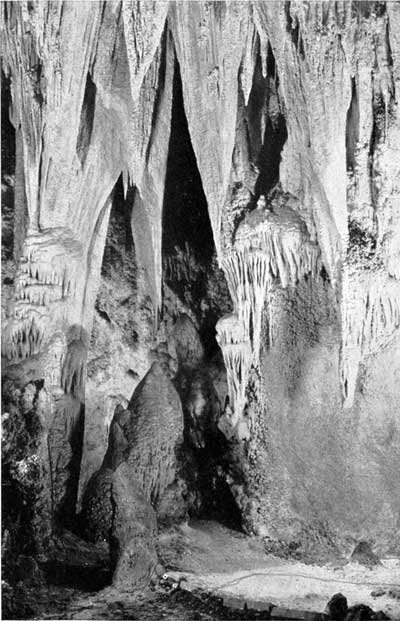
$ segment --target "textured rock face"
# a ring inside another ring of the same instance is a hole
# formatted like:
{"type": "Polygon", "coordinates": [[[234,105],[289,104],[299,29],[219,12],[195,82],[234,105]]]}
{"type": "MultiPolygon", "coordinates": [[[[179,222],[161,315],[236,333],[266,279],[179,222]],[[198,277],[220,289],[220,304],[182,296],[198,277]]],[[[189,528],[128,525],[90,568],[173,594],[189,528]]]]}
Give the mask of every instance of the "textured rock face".
{"type": "Polygon", "coordinates": [[[115,470],[120,463],[126,462],[129,468],[131,478],[137,482],[146,497],[156,507],[169,486],[173,484],[177,476],[177,454],[183,439],[183,415],[179,397],[172,384],[164,374],[158,362],[154,364],[135,390],[126,410],[118,407],[111,424],[108,449],[104,459],[104,466],[115,470]]]}
{"type": "MultiPolygon", "coordinates": [[[[51,500],[35,493],[34,505],[43,513],[47,533],[68,504],[72,520],[80,470],[80,496],[104,457],[109,422],[118,403],[134,425],[126,427],[108,459],[115,470],[125,439],[129,448],[128,467],[155,505],[172,480],[174,467],[146,469],[153,457],[151,439],[160,424],[150,413],[162,408],[159,381],[172,404],[163,427],[178,429],[176,396],[155,367],[128,406],[129,397],[155,359],[172,380],[187,366],[206,366],[215,352],[214,329],[226,367],[229,398],[218,425],[229,441],[236,474],[228,479],[248,530],[288,539],[330,537],[345,546],[349,540],[374,538],[384,551],[394,551],[398,540],[400,430],[398,416],[400,361],[400,120],[397,101],[400,88],[400,5],[396,2],[169,2],[100,0],[93,2],[2,2],[3,68],[10,81],[10,120],[16,132],[4,172],[4,294],[2,303],[4,372],[21,427],[40,406],[25,408],[22,397],[31,385],[49,401],[42,427],[31,430],[22,452],[40,456],[42,482],[50,478],[51,500]],[[198,169],[197,187],[209,211],[206,240],[196,231],[205,220],[189,215],[197,209],[171,160],[179,152],[176,130],[181,128],[193,149],[198,169]],[[185,118],[184,128],[176,119],[178,98],[185,118]],[[134,451],[146,437],[144,450],[134,451]]],[[[17,439],[11,441],[11,461],[20,459],[17,439]]],[[[160,447],[170,461],[178,435],[171,444],[160,447]]]]}
{"type": "Polygon", "coordinates": [[[185,517],[185,507],[182,496],[183,486],[179,479],[177,456],[183,437],[183,417],[180,399],[171,382],[164,374],[159,363],[153,363],[152,367],[136,388],[126,411],[118,405],[111,423],[107,449],[101,469],[91,477],[83,498],[81,519],[86,536],[94,542],[104,540],[109,543],[114,574],[113,581],[116,586],[123,586],[125,582],[138,588],[147,584],[152,577],[157,558],[154,548],[154,539],[157,529],[156,513],[160,520],[170,517],[180,518],[185,517]]]}
{"type": "Polygon", "coordinates": [[[114,570],[113,583],[117,587],[133,589],[139,589],[147,586],[154,573],[157,560],[153,542],[157,532],[156,516],[150,504],[143,495],[142,491],[139,486],[132,478],[127,464],[123,463],[114,470],[104,467],[92,477],[85,492],[83,513],[82,518],[86,536],[92,542],[108,541],[110,549],[111,565],[114,570]]]}

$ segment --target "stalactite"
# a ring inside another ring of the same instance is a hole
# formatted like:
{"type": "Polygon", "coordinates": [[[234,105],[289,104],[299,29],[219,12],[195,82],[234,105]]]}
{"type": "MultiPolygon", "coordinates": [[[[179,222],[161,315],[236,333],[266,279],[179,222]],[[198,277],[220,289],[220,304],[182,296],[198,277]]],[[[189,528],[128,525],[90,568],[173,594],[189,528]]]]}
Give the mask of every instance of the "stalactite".
{"type": "Polygon", "coordinates": [[[207,201],[213,234],[218,257],[222,259],[221,236],[221,215],[228,187],[235,139],[238,93],[240,69],[242,65],[245,72],[245,92],[249,91],[246,70],[251,64],[254,30],[251,24],[251,3],[223,2],[196,2],[192,3],[180,2],[172,2],[168,18],[168,23],[172,33],[182,78],[185,110],[192,144],[207,201]]]}
{"type": "MultiPolygon", "coordinates": [[[[231,428],[235,428],[244,409],[246,401],[246,395],[245,393],[253,356],[252,348],[248,334],[246,331],[246,326],[240,318],[233,314],[219,320],[216,327],[217,331],[217,341],[221,348],[226,369],[232,414],[226,421],[231,428]]],[[[225,412],[225,420],[229,417],[225,412]]]]}
{"type": "MultiPolygon", "coordinates": [[[[284,289],[290,286],[295,287],[300,278],[309,273],[313,279],[317,277],[321,268],[320,250],[317,244],[311,241],[305,224],[301,218],[292,208],[285,204],[278,205],[276,200],[272,201],[267,209],[264,199],[260,199],[258,206],[254,211],[249,213],[238,228],[232,250],[223,258],[222,265],[234,305],[236,315],[219,321],[217,325],[218,341],[221,347],[228,374],[229,391],[234,410],[232,425],[236,425],[245,405],[245,392],[251,365],[258,366],[261,344],[262,320],[264,304],[268,290],[272,283],[279,282],[284,289]]],[[[282,202],[292,201],[294,197],[285,197],[282,202]]]]}
{"type": "Polygon", "coordinates": [[[66,393],[73,393],[74,395],[83,397],[83,392],[86,376],[86,366],[88,346],[88,337],[86,331],[76,324],[69,329],[68,338],[68,345],[66,353],[62,361],[61,381],[61,385],[66,393]]]}
{"type": "Polygon", "coordinates": [[[33,313],[31,308],[28,307],[25,318],[15,318],[9,322],[4,329],[4,337],[2,343],[2,354],[9,360],[22,360],[35,355],[39,353],[46,333],[45,321],[43,317],[32,317],[33,313]]]}
{"type": "Polygon", "coordinates": [[[54,228],[26,237],[23,254],[20,260],[15,281],[15,298],[10,316],[4,327],[3,350],[8,359],[24,358],[37,354],[51,334],[50,328],[65,320],[69,311],[66,301],[74,296],[77,273],[82,256],[82,245],[75,240],[71,230],[60,228],[54,228]]]}
{"type": "Polygon", "coordinates": [[[342,344],[340,373],[344,400],[344,407],[349,408],[353,406],[360,364],[366,357],[377,352],[388,343],[400,325],[400,282],[387,276],[382,272],[364,271],[347,268],[343,280],[342,325],[342,344]]]}

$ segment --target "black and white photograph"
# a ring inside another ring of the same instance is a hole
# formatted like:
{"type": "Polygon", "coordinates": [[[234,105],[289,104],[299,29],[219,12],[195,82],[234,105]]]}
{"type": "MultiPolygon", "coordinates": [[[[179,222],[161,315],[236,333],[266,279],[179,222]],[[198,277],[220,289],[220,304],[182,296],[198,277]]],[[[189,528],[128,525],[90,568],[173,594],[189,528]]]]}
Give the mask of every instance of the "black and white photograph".
{"type": "Polygon", "coordinates": [[[1,618],[13,620],[152,620],[400,621],[400,0],[0,0],[1,80],[1,336],[2,344],[1,471],[1,618]]]}

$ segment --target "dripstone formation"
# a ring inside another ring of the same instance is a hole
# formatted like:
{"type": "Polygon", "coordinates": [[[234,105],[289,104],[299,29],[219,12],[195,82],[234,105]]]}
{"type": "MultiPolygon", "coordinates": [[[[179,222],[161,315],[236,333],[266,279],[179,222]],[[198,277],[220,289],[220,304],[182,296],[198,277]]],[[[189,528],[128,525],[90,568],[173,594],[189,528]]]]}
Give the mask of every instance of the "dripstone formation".
{"type": "Polygon", "coordinates": [[[3,462],[3,532],[9,557],[46,555],[63,529],[109,544],[117,584],[134,571],[138,585],[149,581],[157,562],[154,545],[157,526],[193,517],[213,518],[227,511],[239,529],[304,550],[328,547],[340,551],[351,549],[357,541],[374,541],[378,553],[399,554],[400,470],[400,2],[204,1],[193,2],[137,0],[53,1],[2,2],[2,151],[3,243],[2,250],[3,462]]]}

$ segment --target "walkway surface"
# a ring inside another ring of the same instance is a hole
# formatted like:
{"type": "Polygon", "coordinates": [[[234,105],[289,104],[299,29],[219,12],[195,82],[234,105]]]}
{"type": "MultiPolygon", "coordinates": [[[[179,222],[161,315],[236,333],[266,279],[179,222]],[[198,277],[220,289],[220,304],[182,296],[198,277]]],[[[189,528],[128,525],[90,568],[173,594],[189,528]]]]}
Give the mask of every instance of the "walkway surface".
{"type": "Polygon", "coordinates": [[[261,611],[258,618],[316,620],[314,613],[322,613],[333,594],[340,592],[346,596],[349,606],[361,603],[369,606],[375,611],[382,610],[392,619],[400,620],[400,559],[382,559],[382,566],[371,569],[355,564],[338,563],[322,566],[306,564],[293,560],[285,560],[266,554],[263,541],[228,529],[214,522],[200,521],[173,527],[159,536],[158,555],[165,568],[164,580],[152,590],[142,593],[122,592],[110,587],[95,592],[71,591],[54,588],[51,607],[48,602],[49,594],[44,595],[43,609],[48,613],[36,616],[37,619],[113,619],[139,619],[143,621],[153,621],[157,619],[180,621],[248,618],[245,608],[261,611]]]}
{"type": "Polygon", "coordinates": [[[383,610],[393,619],[400,619],[400,559],[382,559],[382,565],[371,569],[355,563],[321,566],[304,564],[298,561],[284,560],[265,555],[260,541],[249,539],[210,522],[201,522],[180,528],[182,552],[179,571],[168,572],[171,579],[181,583],[182,587],[190,591],[206,591],[223,598],[228,606],[246,602],[248,608],[259,608],[268,603],[283,608],[322,612],[333,594],[340,592],[347,598],[349,606],[362,603],[376,610],[383,610]]]}

